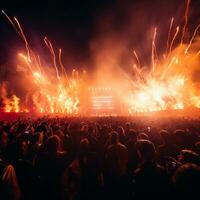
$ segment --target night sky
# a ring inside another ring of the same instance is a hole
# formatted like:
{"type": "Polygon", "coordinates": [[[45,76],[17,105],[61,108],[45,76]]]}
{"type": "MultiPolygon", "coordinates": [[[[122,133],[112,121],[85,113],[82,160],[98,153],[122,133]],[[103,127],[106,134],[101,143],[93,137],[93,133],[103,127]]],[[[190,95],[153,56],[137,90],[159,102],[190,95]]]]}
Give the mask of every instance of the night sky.
{"type": "MultiPolygon", "coordinates": [[[[55,49],[62,48],[64,55],[64,62],[69,68],[74,66],[81,67],[92,68],[95,64],[95,52],[94,48],[104,48],[104,38],[110,38],[114,37],[116,42],[126,47],[127,51],[124,52],[126,58],[133,47],[140,52],[140,56],[145,60],[149,52],[149,39],[147,36],[147,32],[157,25],[159,28],[160,34],[157,39],[163,42],[163,38],[166,38],[166,33],[168,29],[168,25],[171,17],[174,16],[176,20],[175,23],[183,24],[183,16],[185,5],[185,1],[181,0],[128,0],[60,0],[38,1],[26,0],[8,1],[1,1],[0,6],[9,16],[16,16],[21,23],[32,48],[36,50],[45,57],[47,53],[42,41],[45,35],[52,41],[55,49]]],[[[0,18],[0,65],[4,65],[12,60],[16,53],[23,48],[23,44],[15,31],[1,13],[0,18]]],[[[192,31],[200,21],[200,11],[199,13],[200,4],[200,0],[193,0],[191,4],[190,21],[189,27],[192,31]]],[[[158,48],[162,49],[165,44],[160,42],[158,48]]]]}

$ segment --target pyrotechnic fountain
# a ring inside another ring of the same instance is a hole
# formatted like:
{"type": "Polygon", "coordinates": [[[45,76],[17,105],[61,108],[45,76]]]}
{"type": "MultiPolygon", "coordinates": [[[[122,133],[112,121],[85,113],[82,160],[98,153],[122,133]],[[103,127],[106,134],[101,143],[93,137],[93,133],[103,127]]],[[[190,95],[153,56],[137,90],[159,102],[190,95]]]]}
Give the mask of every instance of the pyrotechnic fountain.
{"type": "Polygon", "coordinates": [[[186,6],[184,18],[184,24],[183,28],[177,27],[173,28],[174,18],[172,18],[169,25],[169,29],[165,54],[160,58],[158,58],[156,48],[156,39],[158,28],[155,28],[152,38],[151,65],[148,72],[143,73],[137,53],[134,51],[135,58],[137,62],[133,67],[136,77],[134,80],[133,86],[127,102],[129,105],[129,112],[146,112],[172,109],[182,109],[190,107],[195,107],[200,108],[200,95],[198,91],[199,83],[193,80],[195,75],[200,70],[198,69],[200,62],[199,56],[200,54],[200,41],[199,37],[196,37],[198,31],[200,27],[200,23],[196,28],[189,42],[188,43],[184,42],[186,29],[188,23],[189,7],[190,1],[188,0],[186,6]],[[174,48],[174,41],[180,38],[180,43],[174,48]]]}
{"type": "MultiPolygon", "coordinates": [[[[71,76],[67,75],[65,68],[62,63],[62,51],[63,50],[59,49],[58,62],[56,58],[56,54],[52,44],[47,37],[44,38],[44,42],[48,49],[52,58],[52,65],[54,69],[47,73],[44,66],[41,63],[40,57],[37,53],[32,50],[22,29],[20,24],[16,17],[12,19],[3,11],[2,11],[24,42],[26,50],[26,53],[19,53],[19,58],[22,59],[23,63],[28,70],[30,75],[30,78],[36,87],[36,89],[27,100],[31,103],[33,107],[31,111],[42,113],[54,113],[77,114],[78,110],[79,99],[77,95],[78,91],[78,79],[76,70],[74,69],[71,76]]],[[[1,88],[1,97],[5,106],[4,109],[5,112],[29,112],[30,109],[20,105],[20,98],[14,95],[10,98],[7,97],[6,86],[4,83],[1,88]]]]}

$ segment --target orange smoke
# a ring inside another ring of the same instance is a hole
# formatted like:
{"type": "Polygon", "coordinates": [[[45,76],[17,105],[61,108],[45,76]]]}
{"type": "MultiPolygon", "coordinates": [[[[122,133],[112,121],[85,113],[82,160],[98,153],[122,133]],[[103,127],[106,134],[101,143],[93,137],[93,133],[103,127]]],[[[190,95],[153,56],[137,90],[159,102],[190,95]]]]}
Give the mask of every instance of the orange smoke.
{"type": "Polygon", "coordinates": [[[4,111],[7,112],[19,112],[20,110],[19,106],[20,100],[17,96],[13,94],[10,98],[8,97],[6,85],[4,82],[1,86],[0,90],[1,92],[1,96],[4,107],[4,111]]]}
{"type": "MultiPolygon", "coordinates": [[[[190,0],[187,0],[186,9],[184,17],[184,27],[178,26],[174,27],[174,18],[172,18],[169,25],[169,29],[166,41],[166,51],[163,56],[158,57],[156,45],[160,27],[156,27],[152,35],[151,48],[151,63],[148,67],[148,70],[143,66],[139,56],[134,49],[133,53],[135,60],[133,67],[134,78],[129,74],[127,75],[123,70],[118,67],[119,65],[120,56],[124,50],[124,46],[120,49],[116,44],[117,40],[113,37],[108,39],[105,43],[101,42],[105,47],[95,54],[97,69],[95,80],[90,82],[88,85],[92,83],[100,86],[112,88],[115,95],[120,101],[124,105],[124,109],[130,113],[141,112],[146,112],[176,109],[182,109],[190,107],[195,107],[200,108],[200,96],[199,92],[200,84],[200,77],[197,77],[200,72],[199,65],[200,67],[200,38],[196,36],[200,28],[200,25],[197,26],[189,42],[187,44],[184,39],[187,28],[189,11],[190,0]],[[178,38],[180,43],[176,45],[178,38]]],[[[2,86],[1,98],[3,99],[4,111],[9,112],[16,112],[32,110],[38,112],[45,113],[81,114],[79,104],[82,105],[86,102],[81,102],[81,96],[83,87],[83,83],[77,71],[74,69],[71,75],[67,74],[64,66],[62,62],[62,49],[55,50],[51,42],[45,36],[44,42],[51,56],[51,62],[50,67],[45,65],[39,55],[32,50],[18,20],[9,18],[4,12],[5,15],[22,39],[25,45],[26,52],[19,54],[20,61],[22,66],[27,69],[27,73],[33,87],[26,101],[31,102],[31,106],[26,106],[21,99],[14,94],[9,97],[5,86],[2,86]]],[[[98,51],[100,45],[93,46],[98,47],[98,51]]]]}
{"type": "MultiPolygon", "coordinates": [[[[4,11],[2,11],[11,24],[15,29],[23,41],[25,45],[26,53],[19,53],[19,58],[21,58],[21,65],[28,69],[28,72],[30,79],[31,84],[36,88],[31,94],[27,101],[32,104],[31,106],[33,111],[43,113],[58,113],[77,114],[79,111],[79,99],[77,95],[78,85],[78,77],[74,77],[73,74],[69,79],[62,63],[61,56],[62,51],[59,49],[59,67],[57,64],[57,56],[52,44],[45,36],[44,41],[49,51],[52,58],[52,65],[47,73],[45,70],[46,66],[42,65],[40,57],[37,53],[32,50],[25,35],[23,30],[17,18],[15,16],[12,20],[4,11]],[[59,72],[59,68],[61,68],[61,73],[59,72]]],[[[3,99],[4,109],[7,112],[11,112],[28,111],[29,109],[22,105],[20,108],[20,98],[13,94],[11,98],[7,98],[6,92],[6,88],[3,87],[4,94],[1,94],[1,98],[3,99]],[[25,107],[23,110],[22,107],[25,107]]],[[[72,72],[75,73],[75,71],[72,72]]]]}
{"type": "Polygon", "coordinates": [[[165,110],[172,109],[182,109],[193,106],[194,107],[200,107],[200,96],[198,90],[200,84],[199,80],[194,81],[194,77],[198,74],[200,61],[198,51],[200,47],[200,39],[196,38],[195,42],[192,43],[188,50],[188,44],[181,44],[177,47],[171,52],[162,59],[155,61],[155,68],[154,73],[150,72],[142,75],[144,77],[145,81],[139,77],[138,80],[131,89],[130,93],[130,97],[126,100],[129,105],[129,112],[145,112],[165,110]]]}

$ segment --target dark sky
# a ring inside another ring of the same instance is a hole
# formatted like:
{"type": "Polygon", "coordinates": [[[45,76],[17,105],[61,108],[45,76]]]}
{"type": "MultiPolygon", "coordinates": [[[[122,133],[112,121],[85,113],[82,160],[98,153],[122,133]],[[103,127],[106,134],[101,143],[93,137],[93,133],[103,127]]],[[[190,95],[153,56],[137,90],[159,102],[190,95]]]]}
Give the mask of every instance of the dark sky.
{"type": "MultiPolygon", "coordinates": [[[[24,29],[31,46],[38,51],[43,54],[46,50],[41,40],[46,36],[51,40],[56,49],[62,47],[64,54],[64,62],[69,66],[77,65],[82,66],[86,65],[91,66],[94,61],[94,57],[92,47],[94,43],[108,34],[110,38],[113,34],[122,44],[126,40],[127,52],[134,46],[138,49],[142,49],[144,53],[142,54],[145,58],[145,51],[148,40],[145,33],[154,26],[158,25],[163,33],[166,34],[167,26],[169,23],[170,17],[174,16],[176,19],[176,23],[182,23],[182,18],[185,5],[185,0],[96,0],[51,0],[47,1],[43,0],[38,1],[28,0],[18,0],[14,1],[8,0],[0,0],[0,7],[10,16],[16,16],[20,21],[24,29]],[[141,43],[137,41],[143,41],[141,43]]],[[[0,64],[5,64],[14,56],[18,49],[23,49],[23,44],[14,30],[7,21],[3,15],[0,15],[0,64]]],[[[192,30],[196,26],[200,18],[200,0],[192,0],[190,18],[190,25],[192,30]]],[[[96,44],[101,46],[101,42],[96,44]]],[[[164,36],[160,35],[161,40],[164,36]]]]}

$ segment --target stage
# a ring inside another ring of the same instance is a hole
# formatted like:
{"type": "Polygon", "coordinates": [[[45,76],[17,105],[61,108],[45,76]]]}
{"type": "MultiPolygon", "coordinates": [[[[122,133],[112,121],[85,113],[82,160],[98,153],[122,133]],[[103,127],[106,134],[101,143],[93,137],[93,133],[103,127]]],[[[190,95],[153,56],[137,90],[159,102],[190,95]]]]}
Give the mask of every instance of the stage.
{"type": "Polygon", "coordinates": [[[40,113],[20,112],[0,112],[0,120],[13,121],[13,120],[22,119],[26,119],[28,118],[33,119],[45,117],[50,117],[48,118],[57,117],[62,117],[60,118],[67,117],[74,118],[78,117],[82,118],[99,117],[111,117],[116,118],[114,117],[138,118],[142,117],[155,119],[156,118],[187,118],[196,119],[200,118],[200,109],[198,108],[187,108],[189,109],[173,110],[167,110],[152,112],[145,112],[128,114],[114,113],[116,114],[102,112],[102,114],[99,110],[98,113],[93,113],[85,115],[84,114],[78,115],[73,115],[56,113],[52,114],[46,113],[40,113]]]}

